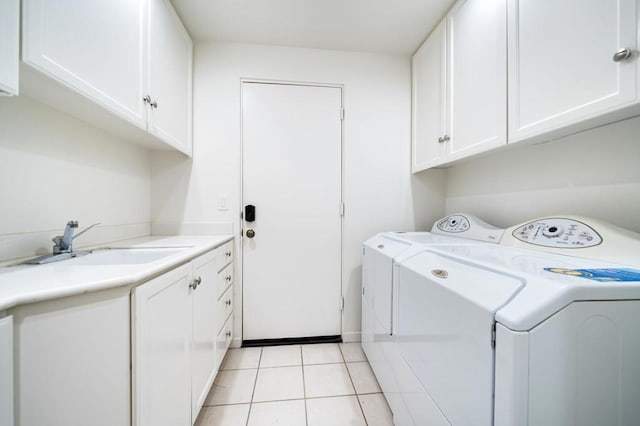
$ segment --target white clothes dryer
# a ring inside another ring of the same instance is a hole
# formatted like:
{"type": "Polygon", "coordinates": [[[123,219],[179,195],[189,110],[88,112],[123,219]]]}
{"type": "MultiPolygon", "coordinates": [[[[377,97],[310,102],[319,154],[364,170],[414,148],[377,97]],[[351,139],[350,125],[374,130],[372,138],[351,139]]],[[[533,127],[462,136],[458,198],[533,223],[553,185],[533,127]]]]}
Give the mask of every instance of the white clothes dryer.
{"type": "Polygon", "coordinates": [[[452,214],[435,222],[430,232],[388,232],[377,234],[363,243],[362,329],[362,343],[363,349],[392,409],[396,415],[402,417],[407,410],[402,399],[398,397],[399,392],[397,376],[402,364],[397,363],[399,355],[392,344],[394,333],[394,322],[397,318],[397,312],[393,312],[393,300],[397,295],[397,290],[393,284],[393,264],[399,260],[420,252],[426,247],[443,245],[456,246],[495,244],[500,240],[504,231],[469,214],[452,214]],[[399,368],[391,368],[391,364],[399,364],[399,368]]]}
{"type": "Polygon", "coordinates": [[[410,376],[399,387],[399,396],[408,412],[394,418],[396,425],[639,425],[640,419],[640,268],[640,235],[591,219],[565,216],[538,219],[507,229],[500,244],[427,246],[420,252],[414,252],[394,264],[397,292],[393,308],[397,314],[392,345],[399,354],[398,361],[410,376]]]}

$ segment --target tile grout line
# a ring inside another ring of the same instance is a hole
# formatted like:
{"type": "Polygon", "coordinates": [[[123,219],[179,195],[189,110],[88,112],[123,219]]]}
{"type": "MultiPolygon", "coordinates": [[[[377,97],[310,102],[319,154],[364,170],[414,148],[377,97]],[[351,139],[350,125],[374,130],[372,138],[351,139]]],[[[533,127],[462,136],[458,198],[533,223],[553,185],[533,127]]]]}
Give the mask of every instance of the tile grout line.
{"type": "MultiPolygon", "coordinates": [[[[346,361],[346,359],[344,363],[350,380],[354,390],[354,392],[356,396],[356,400],[360,409],[365,425],[368,425],[368,421],[365,415],[359,396],[349,369],[346,361]]],[[[340,352],[343,358],[343,360],[345,359],[343,351],[341,346],[339,345],[340,352]]]]}
{"type": "Polygon", "coordinates": [[[249,426],[249,421],[253,404],[253,400],[256,388],[258,375],[260,370],[260,366],[262,355],[263,349],[261,346],[260,351],[260,353],[258,361],[258,365],[256,371],[256,376],[255,378],[251,396],[247,418],[245,426],[249,426]]]}
{"type": "Polygon", "coordinates": [[[305,426],[308,426],[308,412],[307,407],[306,386],[305,374],[304,365],[304,361],[303,356],[302,345],[299,346],[300,352],[300,356],[302,373],[303,387],[303,396],[305,415],[305,426]]]}

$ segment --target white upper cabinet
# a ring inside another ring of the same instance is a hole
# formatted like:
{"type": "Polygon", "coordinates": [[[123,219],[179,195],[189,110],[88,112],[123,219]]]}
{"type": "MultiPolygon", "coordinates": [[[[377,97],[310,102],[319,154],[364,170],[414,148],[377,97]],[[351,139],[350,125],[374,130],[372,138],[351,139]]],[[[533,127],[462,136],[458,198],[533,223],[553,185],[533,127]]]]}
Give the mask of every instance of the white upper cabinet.
{"type": "Polygon", "coordinates": [[[186,154],[191,154],[192,80],[192,41],[168,0],[150,0],[150,11],[148,61],[149,65],[148,74],[148,93],[150,97],[150,110],[149,131],[186,154]]]}
{"type": "Polygon", "coordinates": [[[20,10],[20,4],[19,0],[2,0],[0,3],[0,95],[17,95],[19,89],[18,85],[19,81],[19,32],[20,10]]]}
{"type": "Polygon", "coordinates": [[[509,143],[528,139],[549,139],[638,114],[638,81],[640,77],[638,62],[638,0],[599,1],[569,0],[558,1],[542,0],[510,0],[508,8],[509,102],[509,143]]]}
{"type": "Polygon", "coordinates": [[[144,33],[146,14],[144,1],[120,0],[107,1],[93,0],[58,0],[54,2],[43,0],[25,0],[23,4],[23,44],[22,61],[81,93],[121,117],[141,127],[146,127],[146,110],[142,101],[144,86],[144,33]]]}
{"type": "Polygon", "coordinates": [[[446,94],[446,22],[442,21],[416,53],[413,58],[412,69],[412,82],[413,86],[412,107],[412,169],[414,173],[434,166],[444,162],[444,155],[443,136],[446,132],[446,112],[444,102],[446,94]]]}
{"type": "Polygon", "coordinates": [[[33,97],[132,141],[139,142],[153,149],[173,149],[191,155],[191,112],[192,42],[168,0],[59,0],[54,2],[43,0],[23,0],[23,42],[22,60],[28,66],[22,67],[23,92],[33,97]]]}
{"type": "Polygon", "coordinates": [[[448,121],[446,134],[449,138],[445,142],[447,161],[452,161],[496,147],[507,144],[507,117],[506,50],[506,0],[467,0],[458,2],[447,15],[448,38],[447,95],[448,121]]]}
{"type": "Polygon", "coordinates": [[[506,0],[460,0],[451,10],[413,57],[413,101],[412,168],[414,173],[432,167],[444,164],[506,144],[506,101],[506,0]]]}

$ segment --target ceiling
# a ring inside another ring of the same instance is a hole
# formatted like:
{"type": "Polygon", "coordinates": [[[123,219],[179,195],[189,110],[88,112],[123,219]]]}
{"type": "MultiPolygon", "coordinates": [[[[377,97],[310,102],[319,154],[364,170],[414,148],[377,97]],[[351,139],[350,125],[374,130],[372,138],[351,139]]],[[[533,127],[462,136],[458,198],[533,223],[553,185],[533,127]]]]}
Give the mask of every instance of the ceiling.
{"type": "Polygon", "coordinates": [[[444,15],[454,0],[172,0],[173,4],[192,37],[198,41],[209,40],[302,47],[411,55],[444,15]]]}

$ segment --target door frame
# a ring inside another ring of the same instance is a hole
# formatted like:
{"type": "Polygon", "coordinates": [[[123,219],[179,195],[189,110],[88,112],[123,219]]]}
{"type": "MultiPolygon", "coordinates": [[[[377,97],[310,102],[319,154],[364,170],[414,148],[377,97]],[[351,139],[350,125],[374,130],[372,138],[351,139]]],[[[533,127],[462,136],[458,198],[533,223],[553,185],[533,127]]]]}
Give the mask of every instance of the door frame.
{"type": "Polygon", "coordinates": [[[341,305],[340,312],[340,337],[343,333],[344,307],[344,220],[345,216],[344,183],[344,170],[345,166],[344,157],[344,117],[345,91],[344,84],[332,83],[305,82],[301,81],[248,78],[240,78],[240,130],[239,183],[239,210],[238,217],[239,219],[237,231],[240,236],[238,251],[238,272],[241,289],[241,310],[240,315],[241,319],[240,330],[240,346],[242,346],[244,329],[244,317],[245,313],[244,306],[244,255],[243,251],[244,247],[243,241],[244,237],[244,160],[244,152],[243,89],[245,83],[251,83],[294,86],[321,87],[334,88],[340,89],[341,105],[342,112],[341,116],[340,147],[340,198],[341,202],[340,229],[340,298],[337,302],[341,305]]]}

